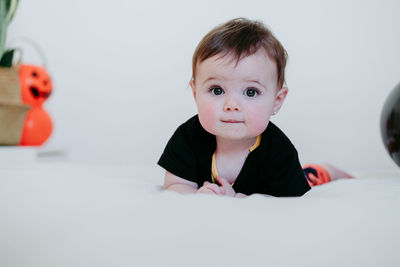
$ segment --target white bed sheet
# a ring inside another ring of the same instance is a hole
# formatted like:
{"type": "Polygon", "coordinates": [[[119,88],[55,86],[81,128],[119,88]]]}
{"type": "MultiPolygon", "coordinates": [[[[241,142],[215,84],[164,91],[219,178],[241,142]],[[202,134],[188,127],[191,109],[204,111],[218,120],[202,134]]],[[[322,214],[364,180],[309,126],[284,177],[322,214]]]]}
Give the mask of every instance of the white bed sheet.
{"type": "Polygon", "coordinates": [[[0,170],[0,266],[10,267],[79,266],[400,266],[400,172],[396,169],[386,172],[379,172],[359,175],[357,179],[339,181],[313,188],[309,193],[300,198],[275,198],[256,195],[243,199],[237,199],[207,195],[181,195],[171,192],[160,192],[163,170],[156,166],[118,166],[82,165],[67,163],[38,163],[20,167],[2,166],[0,170]]]}

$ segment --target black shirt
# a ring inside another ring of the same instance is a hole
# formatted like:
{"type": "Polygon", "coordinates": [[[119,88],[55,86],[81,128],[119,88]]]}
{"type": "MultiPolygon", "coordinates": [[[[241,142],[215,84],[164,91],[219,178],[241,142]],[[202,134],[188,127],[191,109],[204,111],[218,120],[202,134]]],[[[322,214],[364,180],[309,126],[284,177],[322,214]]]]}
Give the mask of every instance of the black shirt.
{"type": "MultiPolygon", "coordinates": [[[[266,194],[274,196],[300,196],[307,192],[311,188],[306,180],[299,162],[297,151],[290,141],[280,129],[271,122],[269,122],[268,126],[263,133],[260,145],[248,155],[242,168],[233,186],[234,191],[249,195],[255,193],[266,194]]],[[[216,148],[216,137],[204,130],[200,123],[197,115],[180,125],[167,144],[158,162],[158,164],[169,172],[177,176],[196,183],[201,187],[205,181],[212,182],[211,177],[211,170],[212,156],[216,148]]]]}

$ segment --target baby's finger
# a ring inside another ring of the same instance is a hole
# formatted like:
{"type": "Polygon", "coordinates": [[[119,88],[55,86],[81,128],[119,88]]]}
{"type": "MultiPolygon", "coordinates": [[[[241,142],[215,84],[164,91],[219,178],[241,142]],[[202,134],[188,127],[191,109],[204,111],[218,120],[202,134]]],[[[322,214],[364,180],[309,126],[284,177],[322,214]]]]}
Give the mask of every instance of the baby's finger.
{"type": "Polygon", "coordinates": [[[202,187],[196,192],[206,194],[215,194],[215,192],[208,188],[202,187]]]}
{"type": "Polygon", "coordinates": [[[223,189],[222,191],[221,189],[218,185],[214,184],[211,184],[211,183],[205,186],[205,187],[220,195],[225,193],[223,189]]]}
{"type": "Polygon", "coordinates": [[[230,186],[230,184],[225,178],[217,176],[216,179],[221,186],[230,186]]]}

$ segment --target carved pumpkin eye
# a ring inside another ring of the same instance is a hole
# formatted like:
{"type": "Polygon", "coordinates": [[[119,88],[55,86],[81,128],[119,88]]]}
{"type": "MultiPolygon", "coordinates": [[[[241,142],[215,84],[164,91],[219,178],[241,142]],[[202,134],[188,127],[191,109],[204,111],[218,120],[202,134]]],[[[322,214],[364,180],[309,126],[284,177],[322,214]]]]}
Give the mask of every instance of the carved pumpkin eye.
{"type": "Polygon", "coordinates": [[[33,71],[32,74],[33,77],[38,77],[39,76],[37,72],[35,71],[33,71]]]}

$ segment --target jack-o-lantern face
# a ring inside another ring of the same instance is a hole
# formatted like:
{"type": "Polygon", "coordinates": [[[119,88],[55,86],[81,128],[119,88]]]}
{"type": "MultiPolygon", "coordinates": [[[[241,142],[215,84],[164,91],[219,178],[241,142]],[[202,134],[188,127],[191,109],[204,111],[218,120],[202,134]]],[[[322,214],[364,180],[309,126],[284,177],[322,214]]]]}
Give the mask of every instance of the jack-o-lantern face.
{"type": "Polygon", "coordinates": [[[21,87],[21,91],[22,101],[26,104],[30,105],[35,106],[41,105],[50,95],[52,91],[53,87],[51,79],[47,72],[43,67],[32,65],[21,65],[19,69],[19,75],[21,87]]]}

